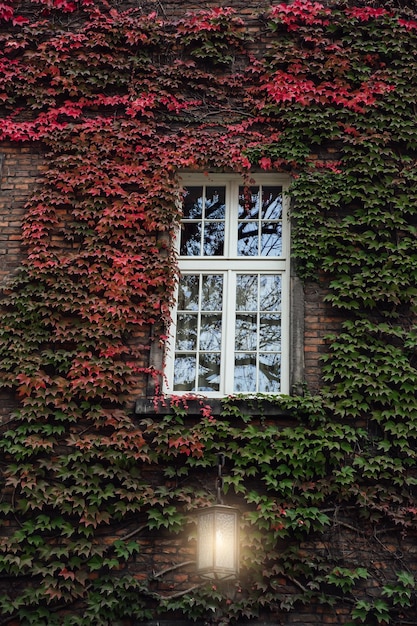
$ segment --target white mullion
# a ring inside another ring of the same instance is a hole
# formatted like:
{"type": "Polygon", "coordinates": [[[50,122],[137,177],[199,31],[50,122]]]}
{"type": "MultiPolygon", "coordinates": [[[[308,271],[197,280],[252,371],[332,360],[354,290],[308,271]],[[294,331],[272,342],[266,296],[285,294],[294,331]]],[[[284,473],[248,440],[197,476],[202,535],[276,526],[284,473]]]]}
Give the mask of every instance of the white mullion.
{"type": "MultiPolygon", "coordinates": [[[[168,331],[168,340],[167,340],[165,357],[166,363],[166,376],[163,377],[162,386],[163,390],[173,390],[174,382],[174,372],[176,348],[176,333],[177,325],[178,307],[174,308],[171,313],[171,322],[168,331]]],[[[179,288],[179,283],[177,282],[174,295],[175,299],[175,302],[178,302],[179,288]]]]}
{"type": "Polygon", "coordinates": [[[201,227],[200,250],[200,257],[203,257],[204,253],[205,228],[205,224],[206,202],[206,185],[202,185],[202,197],[203,195],[201,222],[201,227]]]}
{"type": "Polygon", "coordinates": [[[237,252],[237,234],[236,183],[233,181],[228,181],[226,185],[226,203],[224,255],[225,259],[223,261],[224,279],[223,305],[222,312],[222,342],[221,365],[222,374],[221,379],[222,387],[222,394],[226,395],[233,392],[233,387],[230,383],[230,372],[234,372],[234,338],[235,334],[234,325],[234,314],[235,308],[234,304],[235,282],[231,267],[230,258],[236,256],[237,252]]]}
{"type": "MultiPolygon", "coordinates": [[[[258,183],[258,201],[259,205],[258,210],[258,249],[257,247],[258,252],[257,256],[261,258],[262,246],[262,224],[263,226],[262,219],[262,185],[258,183]]],[[[259,372],[257,372],[258,376],[259,372]]]]}
{"type": "Polygon", "coordinates": [[[197,320],[196,348],[195,355],[195,360],[196,364],[195,377],[194,379],[195,383],[196,390],[198,386],[198,377],[200,354],[200,342],[201,320],[201,310],[202,288],[203,274],[198,271],[199,283],[198,303],[197,320]]]}
{"type": "Polygon", "coordinates": [[[233,393],[234,387],[235,357],[235,344],[236,290],[236,272],[229,269],[225,274],[225,295],[223,303],[224,333],[224,346],[223,350],[224,372],[224,394],[228,395],[233,393]]]}
{"type": "Polygon", "coordinates": [[[289,199],[286,188],[282,184],[282,216],[281,220],[282,238],[282,254],[284,259],[288,260],[290,253],[290,231],[289,208],[289,199]]]}
{"type": "Polygon", "coordinates": [[[238,212],[237,208],[238,200],[238,184],[234,181],[230,181],[226,186],[226,227],[228,232],[225,233],[225,245],[224,256],[229,259],[237,256],[237,232],[238,218],[237,220],[238,212]]]}
{"type": "Polygon", "coordinates": [[[256,330],[257,334],[256,341],[256,394],[259,390],[260,363],[260,346],[259,342],[260,332],[260,301],[261,279],[261,272],[257,272],[257,299],[256,322],[256,330]]]}
{"type": "Polygon", "coordinates": [[[290,280],[289,270],[281,273],[281,368],[280,393],[285,394],[289,394],[289,368],[290,334],[290,326],[289,322],[290,312],[289,292],[290,280]]]}
{"type": "Polygon", "coordinates": [[[217,257],[206,257],[202,259],[190,257],[189,259],[181,258],[180,262],[182,271],[185,272],[195,273],[199,271],[204,271],[208,273],[212,273],[226,271],[229,269],[233,269],[241,273],[253,273],[257,271],[264,273],[280,273],[286,271],[286,262],[281,259],[274,259],[272,265],[270,260],[266,261],[266,257],[254,258],[256,257],[240,257],[237,259],[220,259],[217,257]]]}

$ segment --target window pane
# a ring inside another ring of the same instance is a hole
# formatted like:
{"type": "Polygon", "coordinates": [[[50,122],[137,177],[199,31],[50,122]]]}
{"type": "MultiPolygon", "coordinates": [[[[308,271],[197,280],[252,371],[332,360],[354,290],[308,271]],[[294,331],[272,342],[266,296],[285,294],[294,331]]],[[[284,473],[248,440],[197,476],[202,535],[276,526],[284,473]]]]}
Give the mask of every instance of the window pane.
{"type": "Polygon", "coordinates": [[[281,274],[271,274],[257,273],[255,274],[237,274],[236,281],[235,345],[235,360],[234,391],[242,393],[247,392],[278,392],[280,379],[281,325],[281,274]]]}
{"type": "Polygon", "coordinates": [[[256,350],[257,338],[257,315],[236,315],[235,342],[235,350],[256,350]]]}
{"type": "Polygon", "coordinates": [[[181,279],[179,286],[178,301],[178,310],[191,310],[195,311],[198,310],[199,290],[199,275],[184,275],[181,279]]]}
{"type": "Polygon", "coordinates": [[[220,353],[216,354],[209,354],[205,353],[200,355],[200,360],[198,382],[198,391],[218,391],[220,387],[220,353]]]}
{"type": "Polygon", "coordinates": [[[205,351],[219,351],[221,348],[221,315],[217,314],[218,315],[209,314],[211,315],[202,315],[201,318],[200,341],[200,350],[205,351]]]}
{"type": "Polygon", "coordinates": [[[179,313],[177,316],[176,345],[178,351],[185,350],[196,350],[197,346],[197,325],[198,319],[196,314],[183,314],[179,313]]]}
{"type": "Polygon", "coordinates": [[[238,232],[237,255],[242,256],[248,256],[277,257],[282,255],[282,188],[278,186],[263,186],[259,187],[239,187],[239,213],[238,232]]]}
{"type": "Polygon", "coordinates": [[[210,311],[222,311],[223,286],[223,275],[203,275],[202,280],[202,289],[201,310],[210,311]]]}
{"type": "Polygon", "coordinates": [[[258,391],[261,393],[278,393],[280,390],[280,374],[281,354],[261,354],[259,360],[259,387],[258,391]]]}
{"type": "Polygon", "coordinates": [[[203,186],[190,186],[185,189],[184,192],[183,217],[186,219],[201,219],[203,212],[203,186]]]}
{"type": "Polygon", "coordinates": [[[223,186],[217,187],[192,186],[185,189],[180,247],[180,256],[222,256],[224,252],[225,210],[225,194],[226,188],[223,186]]]}
{"type": "Polygon", "coordinates": [[[251,392],[256,392],[256,377],[257,373],[256,368],[256,356],[252,354],[237,353],[235,357],[234,388],[234,392],[238,393],[251,392]]]}
{"type": "Polygon", "coordinates": [[[195,389],[196,359],[194,355],[176,355],[174,367],[174,390],[179,391],[191,391],[195,389]]]}
{"type": "Polygon", "coordinates": [[[259,342],[259,347],[260,351],[279,351],[281,348],[281,320],[279,315],[266,315],[260,317],[259,342]]]}
{"type": "Polygon", "coordinates": [[[236,311],[254,311],[258,310],[258,274],[248,275],[238,274],[236,280],[236,311]]]}
{"type": "Polygon", "coordinates": [[[174,391],[220,391],[220,371],[222,340],[223,274],[185,274],[180,281],[179,290],[179,305],[184,309],[177,312],[177,324],[175,346],[176,351],[174,365],[174,391]]]}
{"type": "Polygon", "coordinates": [[[202,226],[201,222],[183,222],[181,237],[180,254],[184,256],[200,256],[201,246],[201,236],[202,226]]]}
{"type": "Polygon", "coordinates": [[[239,220],[244,219],[258,219],[260,206],[260,190],[259,186],[251,186],[249,187],[239,186],[239,201],[238,214],[239,220]]]}
{"type": "Polygon", "coordinates": [[[238,256],[257,256],[258,254],[259,227],[257,221],[252,221],[248,222],[240,222],[238,228],[238,236],[237,249],[238,256]]]}
{"type": "Polygon", "coordinates": [[[257,185],[250,187],[239,187],[239,212],[238,235],[237,252],[238,256],[258,256],[259,252],[259,225],[260,203],[260,189],[257,185]]]}
{"type": "Polygon", "coordinates": [[[224,220],[225,216],[225,187],[207,187],[206,192],[205,215],[205,219],[219,219],[224,220]]]}
{"type": "Polygon", "coordinates": [[[262,222],[261,235],[261,256],[282,256],[282,228],[280,223],[276,223],[262,222]]]}
{"type": "Polygon", "coordinates": [[[204,234],[203,251],[203,256],[222,256],[224,253],[224,231],[225,227],[224,222],[205,222],[204,234]]]}
{"type": "Polygon", "coordinates": [[[262,219],[267,220],[282,220],[282,188],[279,186],[262,186],[262,219]]]}
{"type": "Polygon", "coordinates": [[[262,275],[260,281],[260,310],[267,311],[279,311],[281,308],[281,275],[262,275]]]}

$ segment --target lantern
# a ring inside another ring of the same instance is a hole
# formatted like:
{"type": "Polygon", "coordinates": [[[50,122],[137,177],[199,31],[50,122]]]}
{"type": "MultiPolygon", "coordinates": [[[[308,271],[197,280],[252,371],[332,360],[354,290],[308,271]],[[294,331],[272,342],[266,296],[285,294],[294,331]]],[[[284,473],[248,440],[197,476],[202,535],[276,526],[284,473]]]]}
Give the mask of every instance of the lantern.
{"type": "Polygon", "coordinates": [[[197,511],[197,572],[202,576],[216,580],[237,578],[239,569],[239,513],[238,509],[223,504],[222,493],[223,482],[222,475],[222,468],[224,464],[224,454],[218,454],[218,474],[216,486],[217,490],[217,504],[197,511]]]}
{"type": "Polygon", "coordinates": [[[197,572],[202,576],[213,579],[231,579],[237,577],[239,569],[239,544],[238,539],[239,511],[235,508],[219,504],[199,511],[197,515],[197,572]]]}

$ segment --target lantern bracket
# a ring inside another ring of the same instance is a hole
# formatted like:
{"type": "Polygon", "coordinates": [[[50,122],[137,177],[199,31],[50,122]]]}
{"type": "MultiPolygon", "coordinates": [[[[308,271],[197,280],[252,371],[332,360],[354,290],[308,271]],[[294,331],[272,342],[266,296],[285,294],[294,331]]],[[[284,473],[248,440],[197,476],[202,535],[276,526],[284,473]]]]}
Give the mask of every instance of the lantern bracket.
{"type": "Polygon", "coordinates": [[[216,504],[197,511],[197,573],[206,578],[220,580],[229,580],[237,578],[239,570],[239,509],[224,505],[223,500],[223,479],[222,472],[225,462],[225,457],[224,453],[219,453],[217,458],[218,462],[216,484],[216,504]]]}
{"type": "Polygon", "coordinates": [[[225,462],[225,455],[222,453],[218,453],[218,471],[217,478],[216,482],[217,504],[223,504],[223,489],[224,483],[222,474],[222,470],[224,466],[225,462]]]}

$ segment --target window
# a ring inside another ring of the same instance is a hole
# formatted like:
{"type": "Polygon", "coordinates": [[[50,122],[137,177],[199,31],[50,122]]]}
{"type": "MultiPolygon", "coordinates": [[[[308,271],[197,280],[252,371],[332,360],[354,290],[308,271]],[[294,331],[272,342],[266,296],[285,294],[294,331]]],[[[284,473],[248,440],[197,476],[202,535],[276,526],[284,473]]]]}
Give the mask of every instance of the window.
{"type": "Polygon", "coordinates": [[[166,376],[166,393],[197,393],[208,396],[220,396],[242,393],[288,393],[288,349],[289,233],[284,179],[278,176],[260,175],[246,188],[240,176],[214,175],[207,176],[183,176],[184,196],[183,221],[178,243],[180,278],[169,347],[166,376]]]}

